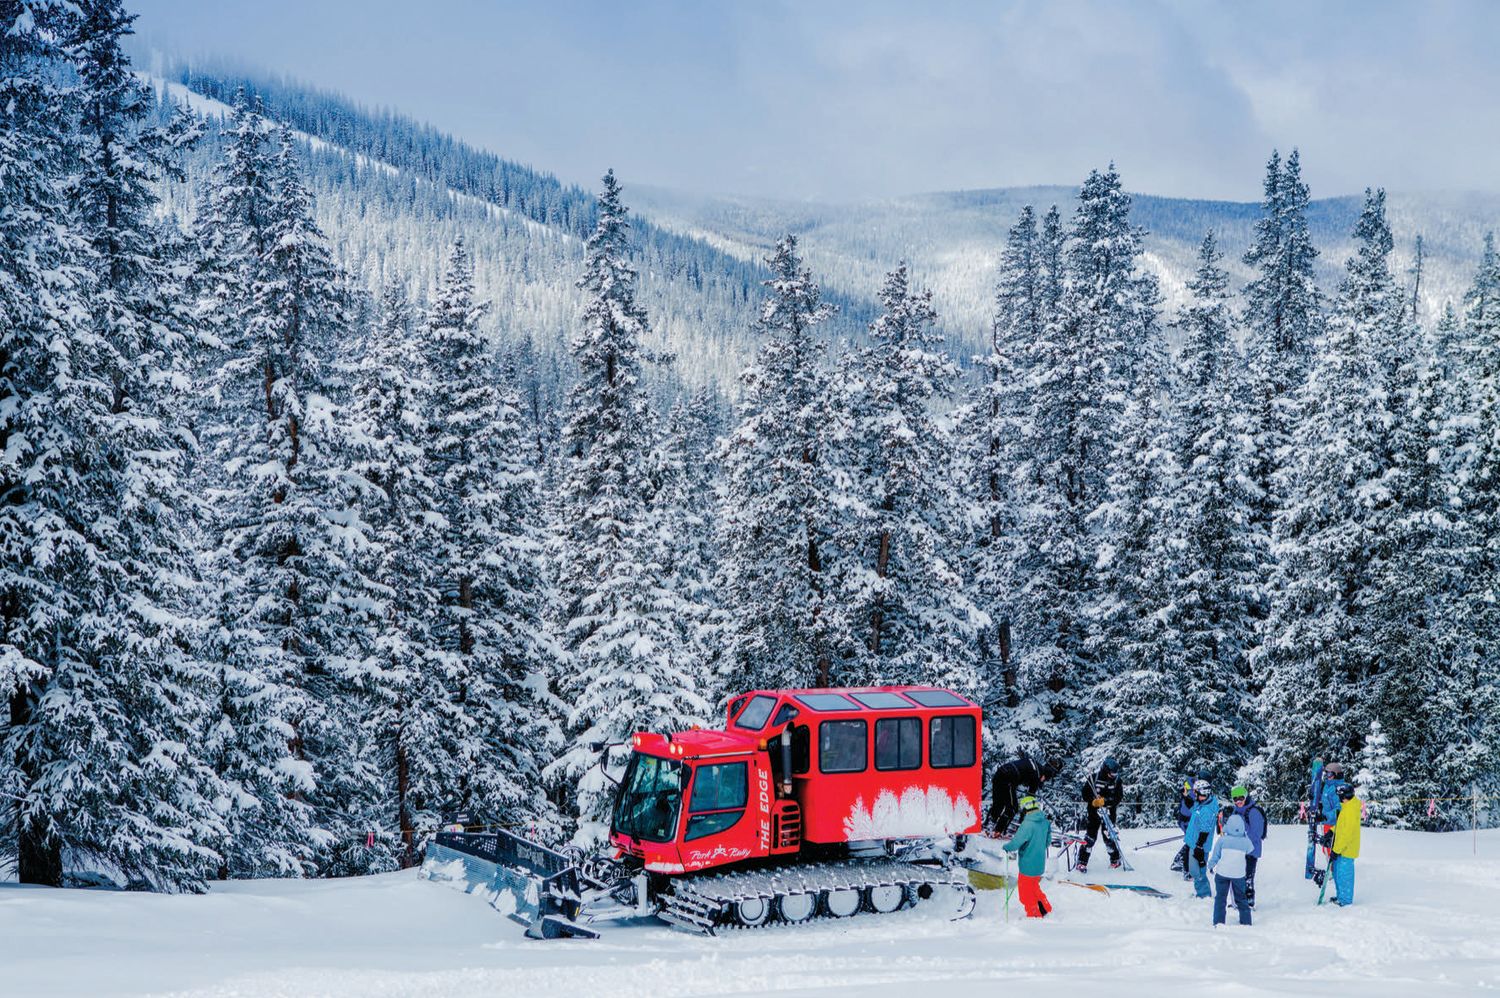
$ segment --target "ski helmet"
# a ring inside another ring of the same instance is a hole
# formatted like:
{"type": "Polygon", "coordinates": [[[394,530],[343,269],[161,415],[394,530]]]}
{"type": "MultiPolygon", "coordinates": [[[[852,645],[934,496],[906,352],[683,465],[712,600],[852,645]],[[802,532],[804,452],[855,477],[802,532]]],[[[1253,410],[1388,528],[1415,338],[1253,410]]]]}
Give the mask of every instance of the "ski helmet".
{"type": "Polygon", "coordinates": [[[1330,762],[1325,765],[1323,771],[1324,775],[1338,779],[1342,778],[1344,774],[1344,768],[1342,764],[1337,762],[1330,762]]]}
{"type": "Polygon", "coordinates": [[[1232,788],[1230,795],[1231,799],[1236,801],[1246,799],[1248,796],[1247,788],[1243,785],[1238,785],[1232,788]]]}
{"type": "Polygon", "coordinates": [[[1040,809],[1040,804],[1034,796],[1028,795],[1020,798],[1018,802],[1019,810],[1023,813],[1027,813],[1031,811],[1040,809]]]}
{"type": "Polygon", "coordinates": [[[1341,801],[1346,801],[1350,799],[1354,796],[1355,789],[1352,783],[1344,783],[1336,788],[1336,794],[1341,801]]]}
{"type": "Polygon", "coordinates": [[[1207,780],[1201,778],[1194,781],[1193,786],[1194,793],[1201,798],[1207,798],[1213,794],[1211,783],[1207,780]]]}
{"type": "Polygon", "coordinates": [[[1062,771],[1063,763],[1060,758],[1053,757],[1048,759],[1041,768],[1041,773],[1044,778],[1050,779],[1055,777],[1062,771]]]}
{"type": "Polygon", "coordinates": [[[1117,773],[1120,767],[1118,762],[1114,757],[1110,756],[1103,759],[1102,769],[1110,773],[1117,773]]]}

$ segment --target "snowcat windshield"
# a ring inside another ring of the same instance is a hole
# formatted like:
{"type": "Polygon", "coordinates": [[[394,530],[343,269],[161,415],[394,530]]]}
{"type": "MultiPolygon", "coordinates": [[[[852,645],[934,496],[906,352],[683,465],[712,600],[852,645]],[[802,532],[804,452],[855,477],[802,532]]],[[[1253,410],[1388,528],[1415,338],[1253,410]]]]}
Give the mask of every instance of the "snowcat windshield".
{"type": "Polygon", "coordinates": [[[665,842],[674,839],[686,768],[679,762],[638,754],[633,756],[622,784],[620,796],[614,811],[613,830],[639,840],[665,842]]]}

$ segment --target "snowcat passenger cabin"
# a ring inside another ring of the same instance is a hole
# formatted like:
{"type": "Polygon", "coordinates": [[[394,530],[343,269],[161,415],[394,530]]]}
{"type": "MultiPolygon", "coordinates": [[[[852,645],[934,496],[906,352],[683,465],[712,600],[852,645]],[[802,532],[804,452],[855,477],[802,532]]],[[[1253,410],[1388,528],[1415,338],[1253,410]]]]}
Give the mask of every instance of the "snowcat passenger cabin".
{"type": "Polygon", "coordinates": [[[755,690],[737,697],[728,706],[725,731],[693,730],[667,735],[638,733],[611,819],[611,842],[623,855],[637,859],[652,874],[682,874],[753,860],[807,853],[823,857],[898,851],[903,847],[977,833],[982,789],[979,706],[952,692],[936,688],[888,686],[846,689],[755,690]]]}

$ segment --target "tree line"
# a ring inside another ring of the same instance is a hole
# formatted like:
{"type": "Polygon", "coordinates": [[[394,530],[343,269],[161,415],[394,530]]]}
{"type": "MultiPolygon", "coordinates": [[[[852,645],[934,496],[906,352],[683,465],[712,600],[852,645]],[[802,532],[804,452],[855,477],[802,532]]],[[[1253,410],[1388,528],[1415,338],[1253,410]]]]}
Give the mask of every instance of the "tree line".
{"type": "Polygon", "coordinates": [[[1213,234],[1205,235],[1188,305],[1166,316],[1115,168],[1089,174],[1072,216],[1025,208],[1005,244],[988,352],[964,372],[938,332],[932,299],[903,264],[886,275],[868,330],[849,341],[790,235],[771,250],[758,313],[744,318],[759,348],[731,394],[682,390],[651,341],[621,188],[611,172],[591,205],[566,366],[541,362],[530,342],[490,335],[471,248],[457,240],[430,289],[393,272],[373,291],[337,264],[305,180],[307,150],[242,90],[189,210],[175,210],[201,123],[180,109],[164,114],[120,50],[132,19],[117,0],[0,0],[0,681],[10,709],[0,723],[0,869],[35,883],[100,879],[164,890],[198,890],[211,878],[355,874],[411,864],[425,829],[458,812],[556,837],[600,835],[613,786],[611,749],[635,732],[713,723],[726,696],[750,687],[906,683],[949,685],[987,703],[987,754],[1027,750],[1124,760],[1143,798],[1171,799],[1185,774],[1252,780],[1268,794],[1294,794],[1311,754],[1348,758],[1375,745],[1388,798],[1497,792],[1495,627],[1500,473],[1500,262],[1487,242],[1471,292],[1437,317],[1418,314],[1420,272],[1394,275],[1382,192],[1368,191],[1341,286],[1331,299],[1317,289],[1298,156],[1271,157],[1247,287],[1231,290],[1213,234]]]}

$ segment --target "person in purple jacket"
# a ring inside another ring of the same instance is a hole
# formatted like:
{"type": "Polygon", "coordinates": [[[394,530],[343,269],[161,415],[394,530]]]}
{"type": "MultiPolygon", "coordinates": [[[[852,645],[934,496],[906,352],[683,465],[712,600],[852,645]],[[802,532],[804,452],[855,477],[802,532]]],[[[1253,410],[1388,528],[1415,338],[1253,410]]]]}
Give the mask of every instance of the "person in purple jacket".
{"type": "Polygon", "coordinates": [[[1246,885],[1245,892],[1248,907],[1253,909],[1255,901],[1255,876],[1258,860],[1262,853],[1263,841],[1267,832],[1268,825],[1265,813],[1243,785],[1237,785],[1231,791],[1231,800],[1233,807],[1233,813],[1243,819],[1252,848],[1246,858],[1246,885]]]}

